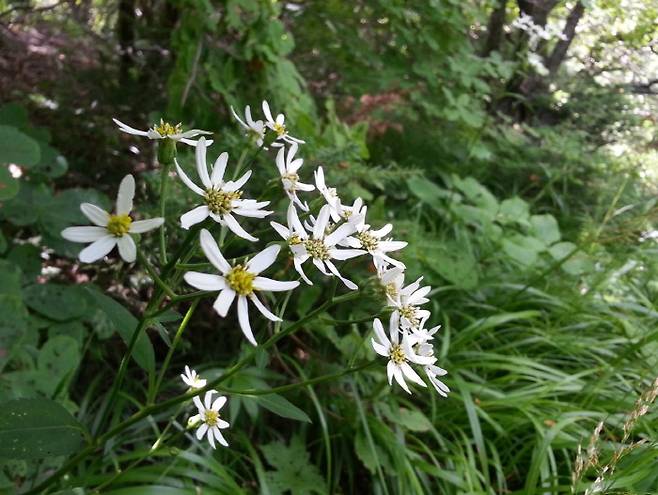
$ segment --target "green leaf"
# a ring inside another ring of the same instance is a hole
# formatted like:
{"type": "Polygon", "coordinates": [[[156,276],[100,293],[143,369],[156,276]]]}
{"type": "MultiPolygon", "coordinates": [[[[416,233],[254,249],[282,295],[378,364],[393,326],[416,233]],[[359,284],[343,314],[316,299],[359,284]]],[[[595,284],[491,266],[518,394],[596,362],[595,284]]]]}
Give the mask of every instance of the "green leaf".
{"type": "Polygon", "coordinates": [[[417,257],[422,260],[425,265],[456,286],[465,290],[469,290],[477,287],[479,278],[477,261],[468,247],[455,242],[449,242],[436,247],[418,250],[417,257]]]}
{"type": "Polygon", "coordinates": [[[0,294],[9,294],[22,297],[21,288],[22,273],[19,267],[12,263],[4,259],[0,259],[0,294]]]}
{"type": "Polygon", "coordinates": [[[558,224],[556,220],[552,215],[546,214],[542,215],[534,215],[530,217],[530,223],[531,227],[529,233],[546,244],[549,245],[554,243],[560,240],[561,236],[558,224]]]}
{"type": "Polygon", "coordinates": [[[425,432],[430,430],[432,425],[428,418],[419,410],[415,409],[400,408],[397,422],[403,426],[408,430],[419,432],[425,432]]]}
{"type": "Polygon", "coordinates": [[[28,307],[49,318],[56,321],[64,321],[80,317],[85,314],[87,308],[86,299],[82,290],[79,286],[70,286],[51,283],[45,284],[35,284],[27,287],[23,290],[25,301],[28,307]]]}
{"type": "Polygon", "coordinates": [[[410,191],[423,202],[437,209],[441,209],[441,199],[449,195],[449,192],[433,183],[431,180],[423,176],[414,176],[407,179],[407,185],[410,191]]]}
{"type": "Polygon", "coordinates": [[[11,174],[6,166],[0,164],[0,201],[5,201],[14,197],[18,194],[19,190],[19,182],[11,174]]]}
{"type": "Polygon", "coordinates": [[[550,255],[557,261],[563,260],[566,256],[571,256],[561,264],[562,270],[571,275],[579,275],[592,270],[594,266],[594,264],[590,258],[584,253],[582,251],[573,253],[577,246],[575,244],[568,242],[560,242],[550,247],[549,250],[550,255]]]}
{"type": "Polygon", "coordinates": [[[545,249],[544,244],[532,237],[525,236],[518,234],[516,234],[508,238],[503,239],[502,243],[503,251],[512,259],[522,265],[527,266],[533,265],[537,260],[539,253],[545,249]]]}
{"type": "Polygon", "coordinates": [[[502,201],[497,217],[498,221],[503,224],[514,223],[525,225],[528,223],[529,211],[529,206],[527,202],[518,197],[513,197],[502,201]]]}
{"type": "MultiPolygon", "coordinates": [[[[97,289],[92,286],[86,286],[85,290],[91,298],[91,299],[109,318],[113,324],[115,329],[119,334],[125,343],[129,345],[135,330],[137,329],[138,321],[132,314],[119,303],[113,299],[103,294],[97,289]]],[[[137,339],[132,353],[132,357],[140,367],[149,372],[155,368],[155,358],[152,344],[145,332],[142,332],[137,339]]]]}
{"type": "Polygon", "coordinates": [[[65,408],[55,401],[44,399],[18,399],[0,404],[1,413],[0,418],[0,457],[15,459],[37,459],[62,455],[68,455],[77,451],[82,443],[82,427],[65,408]]]}
{"type": "Polygon", "coordinates": [[[317,467],[311,463],[310,458],[300,437],[295,435],[288,446],[279,441],[262,446],[261,449],[267,461],[277,471],[267,471],[266,476],[272,494],[283,494],[289,492],[293,495],[306,495],[312,493],[327,494],[325,482],[317,467]]]}
{"type": "Polygon", "coordinates": [[[40,148],[38,142],[34,140],[14,127],[4,125],[0,125],[0,163],[5,164],[13,163],[25,166],[31,166],[37,164],[40,159],[40,148]]]}
{"type": "Polygon", "coordinates": [[[16,349],[19,347],[22,340],[27,334],[29,326],[29,316],[27,311],[20,296],[15,294],[4,294],[0,293],[0,371],[9,360],[16,349]]]}
{"type": "Polygon", "coordinates": [[[80,353],[78,343],[74,338],[68,336],[60,335],[49,339],[41,349],[37,361],[38,370],[46,373],[50,382],[56,387],[72,372],[76,369],[80,361],[80,353]]]}
{"type": "MultiPolygon", "coordinates": [[[[369,445],[366,435],[362,430],[358,430],[355,437],[354,446],[356,455],[361,461],[371,474],[376,474],[377,468],[380,464],[377,457],[369,445]]],[[[376,450],[377,446],[375,446],[376,450]]]]}
{"type": "Polygon", "coordinates": [[[290,419],[311,423],[312,421],[306,413],[278,394],[269,394],[261,396],[257,396],[256,400],[259,405],[279,416],[290,419]]]}

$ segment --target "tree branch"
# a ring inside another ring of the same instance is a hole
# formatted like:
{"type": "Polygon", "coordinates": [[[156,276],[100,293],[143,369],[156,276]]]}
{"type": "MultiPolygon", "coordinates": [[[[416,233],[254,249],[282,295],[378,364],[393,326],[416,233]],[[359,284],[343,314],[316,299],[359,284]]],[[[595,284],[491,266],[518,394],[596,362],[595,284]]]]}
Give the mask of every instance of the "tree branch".
{"type": "Polygon", "coordinates": [[[582,17],[585,9],[583,2],[579,1],[570,12],[567,18],[563,32],[564,38],[559,40],[554,47],[550,55],[547,57],[545,65],[552,77],[555,74],[563,62],[575,35],[577,25],[582,17]]]}

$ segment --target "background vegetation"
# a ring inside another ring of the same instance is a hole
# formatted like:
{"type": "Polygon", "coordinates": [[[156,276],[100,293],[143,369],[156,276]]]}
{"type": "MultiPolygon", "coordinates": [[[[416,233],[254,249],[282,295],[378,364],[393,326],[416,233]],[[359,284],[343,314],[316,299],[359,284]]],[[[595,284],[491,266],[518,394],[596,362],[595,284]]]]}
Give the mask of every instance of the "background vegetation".
{"type": "MultiPolygon", "coordinates": [[[[145,307],[154,289],[148,275],[113,258],[107,263],[82,265],[74,259],[79,247],[60,239],[61,228],[84,221],[77,206],[84,200],[108,206],[122,175],[137,173],[148,185],[138,192],[145,215],[155,214],[159,174],[153,145],[116,132],[111,116],[144,129],[160,118],[214,131],[215,146],[238,158],[245,144],[228,108],[268,101],[286,113],[294,135],[304,137],[306,164],[320,164],[345,198],[364,197],[372,220],[392,221],[409,246],[402,255],[411,279],[422,274],[432,287],[433,324],[442,324],[439,363],[448,370],[449,399],[419,389],[411,396],[388,386],[381,366],[279,395],[279,406],[254,396],[229,396],[230,448],[213,451],[184,431],[186,417],[177,415],[174,428],[162,434],[173,410],[146,418],[106,444],[51,490],[79,494],[309,493],[456,494],[658,493],[658,449],[651,387],[658,373],[656,218],[658,71],[658,6],[650,0],[437,0],[397,1],[146,0],[2,1],[0,7],[0,400],[55,398],[95,437],[125,344],[121,333],[145,307]]],[[[351,362],[376,359],[368,344],[371,320],[379,308],[367,297],[325,312],[319,321],[257,357],[255,365],[234,376],[226,387],[266,389],[344,370],[351,362]]],[[[247,349],[233,319],[220,320],[202,303],[175,357],[161,400],[181,391],[177,371],[189,363],[212,378],[247,349]]],[[[0,493],[29,491],[67,461],[64,456],[41,459],[12,457],[0,448],[0,493]]],[[[125,419],[143,402],[148,378],[139,366],[132,362],[126,393],[108,414],[110,425],[125,419]]],[[[163,360],[180,314],[171,311],[149,329],[151,359],[163,360]]],[[[292,295],[287,312],[301,318],[323,301],[328,287],[318,284],[292,295]]],[[[187,196],[181,185],[167,209],[179,212],[187,196]]],[[[272,169],[271,159],[263,155],[253,168],[272,169]]]]}

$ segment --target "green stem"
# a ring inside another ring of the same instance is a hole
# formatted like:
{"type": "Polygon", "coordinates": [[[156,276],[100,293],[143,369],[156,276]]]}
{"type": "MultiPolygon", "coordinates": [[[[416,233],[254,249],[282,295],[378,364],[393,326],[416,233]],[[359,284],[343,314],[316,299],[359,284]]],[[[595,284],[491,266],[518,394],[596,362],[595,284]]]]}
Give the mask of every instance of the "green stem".
{"type": "Polygon", "coordinates": [[[152,404],[160,389],[163,380],[173,355],[182,337],[183,333],[189,322],[200,300],[201,299],[195,299],[192,303],[184,317],[176,333],[173,341],[164,360],[161,370],[156,381],[155,386],[149,396],[146,404],[152,404]]]}
{"type": "Polygon", "coordinates": [[[158,275],[153,267],[148,261],[140,249],[137,250],[137,255],[140,262],[144,267],[149,275],[160,289],[172,299],[177,297],[177,295],[158,275]]]}
{"type": "MultiPolygon", "coordinates": [[[[161,163],[161,178],[159,194],[159,205],[160,217],[166,218],[166,199],[168,176],[169,170],[171,166],[171,162],[161,163]]],[[[166,222],[163,222],[160,228],[159,234],[160,248],[160,261],[163,266],[167,263],[166,248],[166,222]]]]}

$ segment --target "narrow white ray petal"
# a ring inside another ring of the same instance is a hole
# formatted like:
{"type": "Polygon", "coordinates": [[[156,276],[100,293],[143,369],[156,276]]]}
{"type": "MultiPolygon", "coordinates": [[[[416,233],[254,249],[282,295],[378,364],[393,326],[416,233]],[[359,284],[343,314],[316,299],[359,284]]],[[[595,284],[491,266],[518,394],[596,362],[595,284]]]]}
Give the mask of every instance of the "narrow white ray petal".
{"type": "Polygon", "coordinates": [[[315,186],[314,186],[311,184],[307,184],[299,182],[296,183],[296,188],[299,190],[307,192],[315,190],[315,186]]]}
{"type": "Polygon", "coordinates": [[[404,376],[399,366],[395,365],[394,364],[393,371],[393,375],[397,383],[409,394],[411,394],[411,392],[409,388],[404,379],[404,376]]]}
{"type": "Polygon", "coordinates": [[[330,274],[322,261],[316,258],[312,258],[312,262],[316,267],[319,271],[325,275],[330,276],[330,274]]]}
{"type": "Polygon", "coordinates": [[[377,338],[382,345],[390,346],[390,342],[388,338],[385,333],[383,326],[380,319],[376,318],[373,322],[373,329],[377,338]]]}
{"type": "Polygon", "coordinates": [[[223,188],[223,190],[228,191],[235,191],[240,189],[248,181],[252,174],[251,169],[242,175],[238,180],[234,181],[228,181],[223,188]]]}
{"type": "Polygon", "coordinates": [[[227,287],[220,292],[218,296],[213,305],[213,309],[222,317],[225,317],[236,295],[235,291],[229,287],[227,287]]]}
{"type": "Polygon", "coordinates": [[[201,440],[206,433],[208,429],[208,428],[207,424],[203,423],[199,427],[196,432],[196,438],[199,440],[201,440]]]}
{"type": "Polygon", "coordinates": [[[303,270],[302,266],[303,260],[302,262],[299,258],[295,257],[293,261],[294,266],[296,270],[305,282],[309,285],[313,285],[309,278],[308,278],[303,270]]]}
{"type": "Polygon", "coordinates": [[[418,302],[425,298],[425,297],[431,290],[431,286],[426,286],[419,289],[409,296],[408,303],[413,305],[422,304],[422,303],[418,302]]]}
{"type": "Polygon", "coordinates": [[[332,259],[341,260],[345,260],[350,259],[366,254],[366,251],[359,249],[330,249],[329,254],[332,259]]]}
{"type": "Polygon", "coordinates": [[[238,236],[244,239],[254,242],[259,240],[257,238],[247,233],[240,225],[234,217],[230,214],[226,214],[223,218],[226,223],[227,227],[234,233],[238,236]]]}
{"type": "Polygon", "coordinates": [[[275,162],[280,175],[282,175],[286,174],[285,153],[285,147],[281,147],[278,152],[276,156],[275,162]]]}
{"type": "Polygon", "coordinates": [[[204,273],[192,271],[184,273],[184,280],[190,285],[200,290],[207,291],[216,291],[224,289],[227,287],[225,279],[218,275],[204,273]]]}
{"type": "Polygon", "coordinates": [[[203,222],[210,214],[209,208],[205,205],[201,205],[187,212],[180,217],[181,228],[188,230],[193,225],[203,222]]]}
{"type": "Polygon", "coordinates": [[[185,185],[194,192],[202,197],[205,191],[195,184],[187,175],[183,170],[178,163],[175,158],[174,161],[178,175],[185,185]]]}
{"type": "Polygon", "coordinates": [[[392,231],[393,226],[390,223],[377,230],[370,230],[370,234],[378,238],[382,238],[383,237],[392,231]]]}
{"type": "Polygon", "coordinates": [[[262,105],[263,112],[268,122],[274,122],[274,120],[272,117],[272,113],[271,113],[269,105],[267,101],[263,100],[262,105]]]}
{"type": "MultiPolygon", "coordinates": [[[[228,448],[229,444],[228,443],[219,429],[220,428],[214,428],[213,431],[214,435],[216,439],[220,444],[221,445],[228,448]]],[[[224,422],[223,420],[219,420],[219,424],[224,423],[226,423],[226,426],[222,426],[225,428],[229,427],[228,426],[228,423],[224,422]]]]}
{"type": "Polygon", "coordinates": [[[79,206],[82,212],[90,221],[98,226],[105,227],[107,226],[110,217],[109,213],[97,206],[90,203],[83,203],[79,206]]]}
{"type": "Polygon", "coordinates": [[[234,117],[240,124],[240,125],[246,129],[249,129],[249,127],[240,117],[236,112],[232,106],[230,106],[230,109],[234,117]]]}
{"type": "Polygon", "coordinates": [[[376,353],[382,356],[387,357],[389,356],[389,349],[383,345],[379,343],[373,339],[371,339],[371,343],[376,353]]]}
{"type": "Polygon", "coordinates": [[[87,263],[92,263],[102,258],[112,250],[116,244],[117,238],[111,235],[108,235],[95,241],[80,252],[79,257],[80,261],[87,263]]]}
{"type": "Polygon", "coordinates": [[[292,290],[299,286],[299,281],[277,281],[266,277],[258,276],[254,278],[253,284],[255,289],[261,291],[269,291],[273,292],[286,291],[292,290]]]}
{"type": "Polygon", "coordinates": [[[271,245],[263,250],[248,261],[245,267],[248,271],[257,275],[271,266],[276,259],[280,251],[280,245],[271,245]]]}
{"type": "Polygon", "coordinates": [[[135,182],[134,178],[130,173],[124,177],[120,183],[116,200],[116,211],[118,215],[126,215],[130,213],[133,207],[133,202],[135,191],[135,182]]]}
{"type": "MultiPolygon", "coordinates": [[[[193,139],[181,138],[179,141],[190,146],[195,147],[198,145],[198,141],[193,139]]],[[[214,141],[209,139],[206,139],[206,146],[208,147],[212,145],[214,141]]]]}
{"type": "Polygon", "coordinates": [[[313,228],[313,239],[323,239],[325,232],[330,216],[330,205],[326,205],[321,208],[317,220],[313,228]]]}
{"type": "Polygon", "coordinates": [[[210,189],[212,185],[208,172],[207,164],[206,159],[207,148],[206,141],[204,137],[200,138],[196,147],[195,156],[196,166],[198,175],[203,185],[206,189],[210,189]]]}
{"type": "Polygon", "coordinates": [[[223,180],[229,157],[229,154],[226,152],[222,152],[219,156],[215,162],[213,168],[211,178],[211,182],[214,187],[219,187],[223,180]]]}
{"type": "Polygon", "coordinates": [[[426,387],[426,385],[419,375],[416,372],[408,363],[404,362],[399,366],[405,376],[410,380],[415,383],[422,387],[426,387]]]}
{"type": "Polygon", "coordinates": [[[358,286],[353,282],[343,277],[332,262],[326,259],[325,263],[329,270],[343,282],[345,286],[351,290],[357,290],[358,286]]]}
{"type": "Polygon", "coordinates": [[[230,427],[230,426],[229,422],[226,421],[220,418],[219,417],[217,425],[219,427],[217,428],[224,429],[230,427]]]}
{"type": "Polygon", "coordinates": [[[271,221],[270,224],[274,229],[283,239],[287,241],[289,238],[291,234],[290,230],[277,222],[271,221]]]}
{"type": "Polygon", "coordinates": [[[248,208],[233,208],[231,213],[238,215],[251,218],[264,218],[274,212],[270,211],[248,208]]]}
{"type": "Polygon", "coordinates": [[[214,438],[214,432],[213,434],[214,427],[210,427],[207,432],[206,438],[213,449],[215,449],[216,448],[214,438]]]}
{"type": "Polygon", "coordinates": [[[257,344],[252,331],[249,320],[247,298],[244,296],[239,296],[237,304],[238,308],[238,318],[240,326],[244,335],[247,339],[252,345],[257,346],[257,344]]]}
{"type": "Polygon", "coordinates": [[[281,321],[281,318],[280,318],[274,314],[268,309],[265,306],[258,298],[255,294],[252,293],[249,298],[260,312],[268,319],[272,321],[281,321]]]}
{"type": "Polygon", "coordinates": [[[329,235],[325,239],[325,244],[330,247],[333,246],[346,237],[350,235],[356,231],[356,226],[348,222],[343,224],[337,228],[329,235]]]}
{"type": "Polygon", "coordinates": [[[214,238],[207,229],[202,229],[200,233],[200,245],[205,255],[212,264],[223,274],[228,273],[231,269],[231,267],[222,254],[214,238]]]}
{"type": "Polygon", "coordinates": [[[193,401],[199,412],[202,412],[204,408],[203,407],[201,400],[198,396],[194,396],[193,399],[193,401]]]}
{"type": "Polygon", "coordinates": [[[381,241],[377,244],[379,249],[384,252],[396,251],[404,248],[409,244],[404,241],[381,241]]]}
{"type": "Polygon", "coordinates": [[[157,228],[161,226],[164,222],[164,218],[160,217],[155,218],[142,220],[132,222],[130,228],[129,232],[131,233],[140,234],[157,228]]]}
{"type": "Polygon", "coordinates": [[[143,136],[147,136],[149,132],[136,129],[127,125],[115,118],[113,118],[114,123],[119,126],[120,130],[123,132],[134,135],[143,136]]]}
{"type": "Polygon", "coordinates": [[[220,396],[213,402],[212,406],[212,410],[218,411],[224,406],[227,401],[227,397],[225,396],[220,396]]]}
{"type": "Polygon", "coordinates": [[[387,364],[387,376],[389,385],[392,385],[392,380],[394,376],[395,365],[392,360],[391,362],[390,359],[387,364]]]}
{"type": "Polygon", "coordinates": [[[118,250],[121,257],[125,262],[131,263],[135,261],[136,257],[136,246],[134,241],[130,235],[124,235],[117,239],[118,250]]]}
{"type": "Polygon", "coordinates": [[[206,391],[204,397],[204,405],[205,409],[211,409],[213,391],[211,389],[210,391],[206,391]]]}
{"type": "Polygon", "coordinates": [[[74,242],[79,242],[84,243],[89,242],[93,242],[109,234],[106,228],[97,226],[81,226],[77,227],[69,227],[61,231],[61,236],[65,239],[74,242]]]}
{"type": "MultiPolygon", "coordinates": [[[[184,138],[191,138],[195,137],[199,135],[211,135],[212,133],[213,132],[197,129],[191,129],[189,130],[181,133],[177,135],[176,135],[179,139],[184,138]]],[[[206,145],[209,146],[209,145],[206,139],[206,145]]]]}

